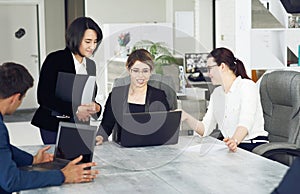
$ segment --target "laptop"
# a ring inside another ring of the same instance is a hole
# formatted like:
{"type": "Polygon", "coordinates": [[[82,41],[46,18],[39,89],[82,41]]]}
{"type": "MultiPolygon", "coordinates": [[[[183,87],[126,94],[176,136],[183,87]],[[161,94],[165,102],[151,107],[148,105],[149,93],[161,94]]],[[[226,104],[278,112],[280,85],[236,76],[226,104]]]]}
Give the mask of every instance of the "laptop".
{"type": "Polygon", "coordinates": [[[122,120],[119,124],[113,135],[113,140],[118,144],[123,147],[134,147],[153,146],[164,145],[177,144],[178,142],[179,133],[181,120],[181,111],[163,111],[161,112],[152,112],[132,113],[128,113],[124,114],[122,120]]]}
{"type": "Polygon", "coordinates": [[[86,163],[92,161],[93,157],[97,127],[88,125],[78,124],[74,123],[60,122],[59,125],[58,134],[54,154],[54,160],[51,162],[36,164],[24,167],[21,169],[32,171],[32,170],[41,171],[49,170],[60,169],[64,168],[69,162],[81,155],[84,156],[80,163],[86,163]]]}
{"type": "MultiPolygon", "coordinates": [[[[66,102],[72,102],[73,106],[78,106],[78,105],[91,103],[93,101],[93,97],[95,93],[95,89],[96,77],[94,76],[78,74],[75,74],[63,72],[59,72],[56,84],[56,87],[55,96],[59,99],[66,102]]],[[[68,115],[62,115],[61,113],[54,111],[52,111],[52,116],[55,116],[59,118],[63,118],[67,117],[68,119],[68,115]]]]}

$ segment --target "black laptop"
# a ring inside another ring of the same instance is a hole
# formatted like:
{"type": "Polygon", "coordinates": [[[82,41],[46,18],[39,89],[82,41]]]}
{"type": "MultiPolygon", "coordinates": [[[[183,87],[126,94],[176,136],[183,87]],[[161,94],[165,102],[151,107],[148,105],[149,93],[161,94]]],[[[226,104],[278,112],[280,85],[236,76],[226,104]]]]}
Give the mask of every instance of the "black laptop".
{"type": "Polygon", "coordinates": [[[154,112],[132,113],[124,114],[122,119],[119,123],[117,129],[113,135],[113,140],[121,146],[126,147],[132,147],[153,146],[162,145],[177,144],[178,142],[179,133],[181,120],[181,111],[164,111],[162,112],[154,112]]]}
{"type": "Polygon", "coordinates": [[[54,160],[51,162],[42,163],[24,167],[20,169],[27,170],[36,170],[40,171],[57,169],[61,169],[65,167],[70,161],[76,158],[81,155],[83,156],[81,163],[91,162],[92,161],[95,143],[95,139],[97,130],[96,126],[85,125],[81,124],[62,122],[60,122],[58,132],[57,139],[55,147],[54,156],[54,160]]]}

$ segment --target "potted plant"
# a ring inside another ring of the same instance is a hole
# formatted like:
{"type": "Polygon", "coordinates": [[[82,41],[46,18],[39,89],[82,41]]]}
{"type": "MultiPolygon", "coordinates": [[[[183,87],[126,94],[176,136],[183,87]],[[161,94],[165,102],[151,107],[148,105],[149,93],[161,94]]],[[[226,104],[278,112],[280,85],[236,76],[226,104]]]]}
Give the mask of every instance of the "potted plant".
{"type": "Polygon", "coordinates": [[[161,74],[163,73],[162,66],[172,64],[178,64],[177,61],[166,44],[167,43],[161,42],[153,42],[149,40],[142,40],[135,43],[132,49],[133,51],[142,48],[148,50],[153,57],[155,66],[155,72],[159,74],[161,74]]]}

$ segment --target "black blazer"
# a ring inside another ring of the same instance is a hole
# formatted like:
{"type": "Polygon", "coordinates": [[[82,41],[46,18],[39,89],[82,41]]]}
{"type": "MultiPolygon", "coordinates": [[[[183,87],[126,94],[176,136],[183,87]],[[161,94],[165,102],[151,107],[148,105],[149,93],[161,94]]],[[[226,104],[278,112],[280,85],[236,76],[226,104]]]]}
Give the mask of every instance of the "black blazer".
{"type": "MultiPolygon", "coordinates": [[[[39,79],[37,91],[37,99],[40,106],[35,113],[31,122],[31,124],[40,128],[52,131],[58,131],[58,123],[61,121],[70,122],[74,122],[74,111],[71,102],[66,102],[59,99],[55,97],[56,85],[58,74],[58,72],[63,72],[76,74],[75,66],[72,55],[71,51],[67,48],[63,49],[65,50],[60,50],[50,53],[46,58],[42,66],[39,79]],[[58,112],[64,115],[70,116],[70,119],[59,119],[52,115],[52,111],[58,112]]],[[[87,71],[88,75],[95,76],[96,74],[96,67],[95,62],[87,58],[86,59],[87,71]]],[[[96,114],[99,116],[100,112],[96,114]]]]}
{"type": "MultiPolygon", "coordinates": [[[[124,113],[129,112],[128,101],[128,97],[129,85],[124,85],[126,86],[115,87],[110,94],[106,102],[101,123],[97,134],[103,136],[106,141],[109,135],[110,136],[113,130],[114,126],[118,123],[118,119],[121,119],[124,113]]],[[[153,87],[148,85],[146,96],[145,108],[145,112],[166,111],[170,110],[169,104],[167,100],[166,95],[164,91],[153,87]],[[162,103],[152,103],[156,101],[160,102],[162,103]]]]}
{"type": "Polygon", "coordinates": [[[300,186],[299,182],[300,178],[300,157],[297,157],[293,162],[292,164],[284,176],[277,188],[276,187],[272,193],[273,194],[298,194],[300,191],[300,186]]]}

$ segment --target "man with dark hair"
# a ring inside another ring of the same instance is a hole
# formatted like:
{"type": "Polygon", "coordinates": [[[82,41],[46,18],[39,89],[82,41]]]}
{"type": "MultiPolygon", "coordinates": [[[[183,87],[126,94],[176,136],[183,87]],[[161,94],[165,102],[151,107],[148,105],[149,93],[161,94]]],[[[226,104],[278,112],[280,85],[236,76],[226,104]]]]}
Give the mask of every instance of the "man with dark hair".
{"type": "Polygon", "coordinates": [[[39,150],[37,154],[34,156],[10,144],[8,131],[3,121],[3,115],[12,114],[20,105],[28,89],[33,86],[33,78],[24,66],[10,62],[0,65],[0,173],[0,193],[4,194],[22,190],[49,186],[60,185],[64,183],[70,183],[89,182],[93,180],[99,172],[96,170],[84,170],[96,165],[94,162],[77,165],[77,163],[81,161],[82,155],[72,161],[65,167],[61,170],[53,170],[41,172],[35,171],[24,171],[20,169],[20,167],[44,162],[53,161],[53,155],[45,152],[50,149],[50,145],[39,150]]]}

